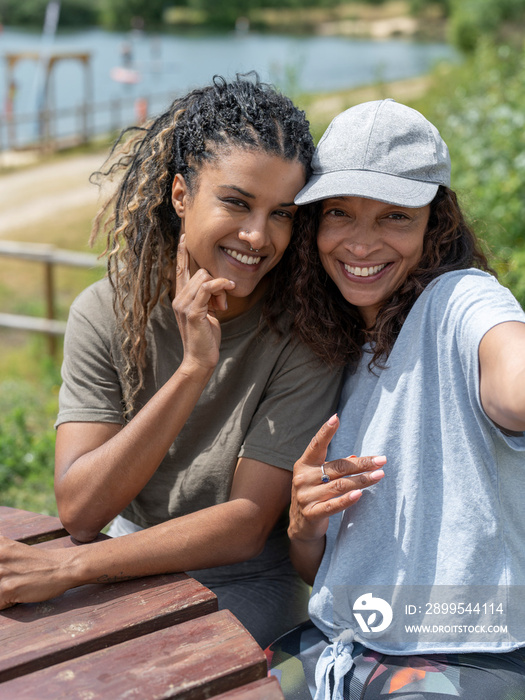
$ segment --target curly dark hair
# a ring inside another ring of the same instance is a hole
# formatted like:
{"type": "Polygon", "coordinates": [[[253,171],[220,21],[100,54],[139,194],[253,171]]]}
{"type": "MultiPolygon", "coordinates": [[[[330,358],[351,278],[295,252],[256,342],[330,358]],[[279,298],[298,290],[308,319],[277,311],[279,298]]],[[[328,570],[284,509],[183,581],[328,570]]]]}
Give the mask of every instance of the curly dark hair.
{"type": "Polygon", "coordinates": [[[319,358],[333,366],[346,364],[355,369],[363,354],[363,344],[369,340],[374,352],[368,368],[383,368],[409,312],[419,295],[432,280],[446,272],[475,267],[495,275],[474,233],[465,220],[454,191],[441,185],[431,205],[429,220],[423,243],[423,254],[416,268],[411,271],[404,282],[384,304],[379,311],[374,326],[367,329],[357,308],[346,301],[335,284],[324,270],[317,252],[316,239],[321,206],[319,202],[300,208],[296,225],[304,242],[300,249],[294,249],[294,268],[302,271],[291,282],[288,292],[291,298],[290,309],[293,316],[293,332],[304,342],[309,345],[319,358]]]}
{"type": "MultiPolygon", "coordinates": [[[[109,277],[115,293],[115,308],[122,330],[122,348],[125,361],[126,384],[123,388],[126,414],[130,411],[137,393],[143,383],[147,344],[146,327],[153,308],[168,297],[170,286],[168,271],[176,255],[181,223],[172,205],[171,190],[174,176],[179,173],[184,177],[190,193],[194,192],[203,165],[217,159],[229,148],[256,149],[291,161],[297,160],[304,166],[306,179],[309,175],[314,146],[305,114],[293,105],[292,101],[261,81],[254,72],[229,82],[216,75],[211,85],[197,89],[174,101],[168,109],[143,127],[132,127],[123,131],[108,157],[105,170],[93,174],[92,179],[120,176],[118,187],[99,212],[95,220],[90,240],[91,245],[102,230],[105,234],[109,277]]],[[[276,276],[271,274],[263,314],[272,329],[279,331],[278,319],[285,307],[285,302],[276,284],[276,276]]],[[[280,277],[290,278],[294,274],[289,266],[293,257],[287,250],[279,264],[280,277]]],[[[291,248],[301,244],[301,238],[292,236],[291,248]]]]}

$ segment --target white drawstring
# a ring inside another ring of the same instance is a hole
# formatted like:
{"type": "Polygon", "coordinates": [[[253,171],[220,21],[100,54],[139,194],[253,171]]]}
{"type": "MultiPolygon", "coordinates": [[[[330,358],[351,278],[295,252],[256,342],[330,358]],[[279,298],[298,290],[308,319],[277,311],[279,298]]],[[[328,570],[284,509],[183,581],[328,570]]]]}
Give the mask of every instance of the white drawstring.
{"type": "Polygon", "coordinates": [[[349,672],[353,665],[353,642],[354,634],[352,629],[342,634],[331,644],[325,648],[318,660],[315,671],[316,691],[315,700],[343,700],[344,677],[349,672]],[[333,693],[330,695],[330,683],[329,676],[333,668],[334,684],[333,693]]]}

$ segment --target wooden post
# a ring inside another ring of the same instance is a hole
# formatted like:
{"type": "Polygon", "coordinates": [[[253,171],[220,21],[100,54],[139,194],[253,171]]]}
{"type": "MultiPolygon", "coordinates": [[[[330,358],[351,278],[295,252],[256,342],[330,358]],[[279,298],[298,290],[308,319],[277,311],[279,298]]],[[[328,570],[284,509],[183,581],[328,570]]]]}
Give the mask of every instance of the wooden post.
{"type": "Polygon", "coordinates": [[[92,135],[94,118],[93,117],[93,102],[94,100],[93,77],[90,60],[90,54],[86,54],[83,59],[84,71],[84,100],[83,104],[84,110],[84,138],[85,142],[89,142],[92,135]]]}
{"type": "Polygon", "coordinates": [[[5,327],[43,333],[48,337],[48,345],[51,356],[56,356],[57,345],[55,336],[64,335],[66,323],[55,319],[55,294],[54,265],[61,265],[86,268],[95,268],[105,265],[96,255],[58,249],[48,244],[26,244],[10,241],[0,240],[0,256],[4,256],[35,261],[44,264],[45,278],[45,296],[47,309],[46,318],[0,313],[0,327],[5,327]]]}
{"type": "Polygon", "coordinates": [[[16,146],[16,123],[14,119],[14,106],[16,94],[16,85],[13,73],[15,63],[11,57],[7,56],[6,59],[7,63],[6,80],[6,94],[7,98],[6,102],[5,117],[7,129],[6,133],[7,147],[9,149],[14,149],[16,146]]]}
{"type": "Polygon", "coordinates": [[[111,130],[114,132],[118,132],[121,126],[120,119],[120,100],[115,98],[111,100],[111,130]]]}
{"type": "MultiPolygon", "coordinates": [[[[54,286],[53,263],[52,259],[44,262],[45,268],[45,285],[46,307],[46,316],[49,320],[53,320],[55,317],[54,300],[54,286]]],[[[56,338],[53,334],[49,333],[47,334],[48,340],[48,345],[49,353],[53,359],[56,359],[56,353],[57,349],[56,338]]]]}

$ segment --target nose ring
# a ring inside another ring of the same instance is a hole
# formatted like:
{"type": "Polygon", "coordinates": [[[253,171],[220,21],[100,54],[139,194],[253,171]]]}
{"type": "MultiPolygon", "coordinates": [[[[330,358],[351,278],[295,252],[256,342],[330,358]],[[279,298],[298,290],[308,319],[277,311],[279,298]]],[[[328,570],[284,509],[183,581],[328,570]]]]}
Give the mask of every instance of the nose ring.
{"type": "MultiPolygon", "coordinates": [[[[249,237],[250,233],[251,232],[242,230],[241,229],[240,234],[244,234],[249,237]]],[[[260,249],[255,249],[250,245],[250,252],[254,252],[258,253],[260,249]]]]}

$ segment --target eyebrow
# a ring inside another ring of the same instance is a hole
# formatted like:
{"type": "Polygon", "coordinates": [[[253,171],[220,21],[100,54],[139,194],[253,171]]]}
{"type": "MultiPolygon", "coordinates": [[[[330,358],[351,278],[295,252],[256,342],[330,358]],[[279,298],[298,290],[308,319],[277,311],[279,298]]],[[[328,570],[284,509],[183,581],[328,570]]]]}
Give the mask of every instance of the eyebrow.
{"type": "Polygon", "coordinates": [[[231,184],[227,184],[225,185],[220,185],[218,186],[222,189],[232,189],[249,198],[254,199],[257,197],[253,194],[248,192],[235,185],[231,184]]]}
{"type": "MultiPolygon", "coordinates": [[[[230,185],[218,185],[222,189],[232,189],[238,192],[244,196],[251,199],[256,199],[256,195],[250,193],[235,185],[230,185]]],[[[289,203],[281,203],[277,206],[288,207],[295,206],[295,204],[293,201],[289,203]]]]}

